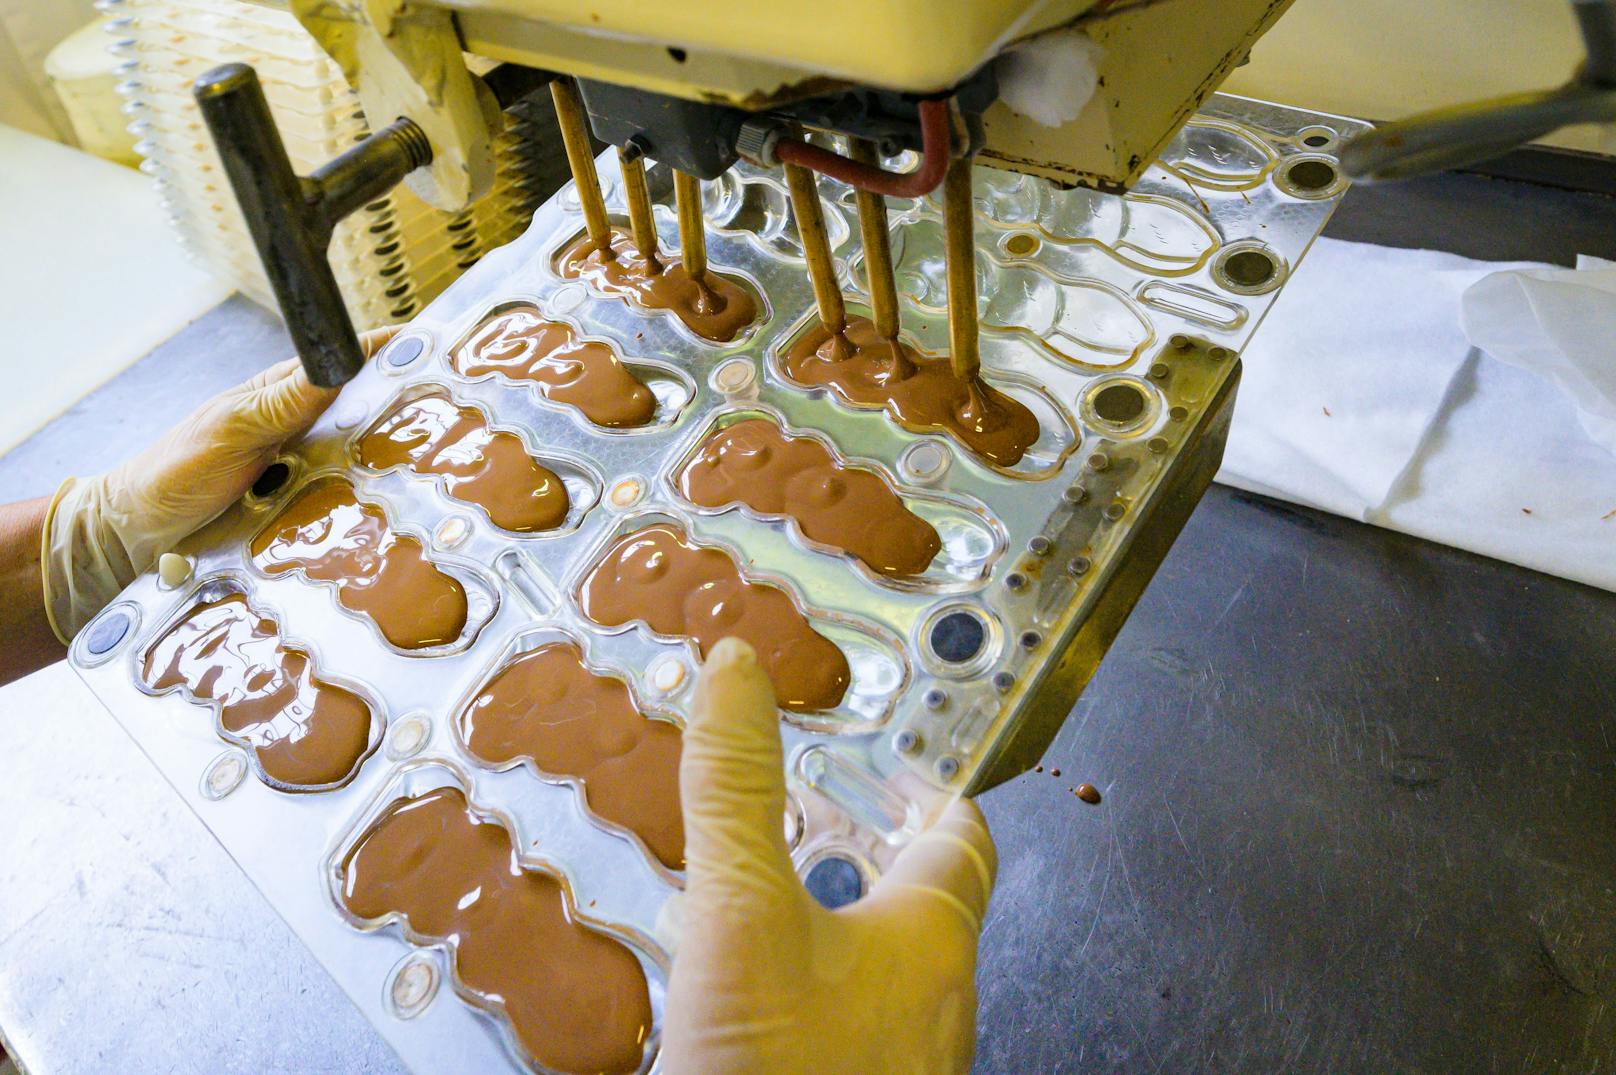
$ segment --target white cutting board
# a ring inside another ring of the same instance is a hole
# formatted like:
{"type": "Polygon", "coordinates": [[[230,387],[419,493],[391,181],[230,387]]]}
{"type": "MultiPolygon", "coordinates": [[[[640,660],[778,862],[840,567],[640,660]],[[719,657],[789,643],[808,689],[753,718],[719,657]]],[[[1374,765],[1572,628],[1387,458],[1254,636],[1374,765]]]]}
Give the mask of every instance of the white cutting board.
{"type": "Polygon", "coordinates": [[[0,455],[11,448],[225,298],[232,289],[190,264],[169,228],[156,193],[146,175],[0,124],[0,322],[6,340],[0,350],[0,455]]]}

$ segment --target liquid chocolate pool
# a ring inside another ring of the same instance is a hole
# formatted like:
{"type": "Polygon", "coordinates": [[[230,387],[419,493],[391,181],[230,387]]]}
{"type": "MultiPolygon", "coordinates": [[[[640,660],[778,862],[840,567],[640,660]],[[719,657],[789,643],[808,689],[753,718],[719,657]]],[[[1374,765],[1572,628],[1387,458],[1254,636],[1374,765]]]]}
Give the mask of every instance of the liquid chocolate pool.
{"type": "Polygon", "coordinates": [[[642,716],[623,680],[590,672],[577,645],[560,641],[538,647],[497,671],[460,715],[460,732],[471,754],[496,765],[524,757],[549,776],[575,776],[582,782],[585,801],[593,814],[638,836],[662,864],[676,871],[684,868],[684,839],[678,779],[682,737],[675,724],[642,716]]]}
{"type": "Polygon", "coordinates": [[[369,706],[355,694],[316,678],[308,653],[281,645],[276,622],[253,611],[238,592],[194,607],[148,649],[142,668],[142,680],[154,691],[178,686],[194,701],[219,703],[219,724],[253,749],[265,775],[292,788],[312,788],[342,783],[351,776],[368,749],[373,717],[369,706]]]}
{"type": "Polygon", "coordinates": [[[658,401],[650,389],[625,365],[614,349],[605,343],[579,340],[567,324],[546,320],[533,305],[510,306],[481,324],[451,356],[451,367],[468,378],[496,373],[510,380],[533,382],[547,400],[577,408],[591,423],[608,428],[624,428],[644,425],[654,419],[658,401]]]}
{"type": "Polygon", "coordinates": [[[480,411],[456,404],[446,393],[436,392],[394,405],[357,443],[360,463],[380,471],[402,463],[420,474],[445,476],[448,495],[482,507],[496,526],[524,534],[552,529],[565,521],[571,503],[561,478],[529,455],[517,434],[489,429],[480,411]]]}
{"type": "Polygon", "coordinates": [[[460,583],[427,560],[420,540],[392,531],[380,506],[359,501],[352,486],[343,479],[328,479],[309,484],[254,538],[250,548],[256,566],[270,576],[301,570],[310,580],[335,584],[340,605],[372,619],[390,644],[403,649],[419,649],[453,642],[460,637],[468,617],[467,597],[460,583]]]}
{"type": "Polygon", "coordinates": [[[945,431],[989,463],[1007,467],[1015,465],[1040,436],[1037,418],[1027,407],[977,377],[967,381],[956,377],[947,358],[922,355],[906,344],[880,337],[869,319],[850,317],[843,335],[832,335],[816,321],[783,356],[784,374],[803,386],[828,386],[844,399],[857,405],[882,406],[897,424],[913,432],[945,431]]]}
{"type": "Polygon", "coordinates": [[[740,502],[762,515],[794,518],[807,538],[849,553],[880,574],[896,577],[920,574],[942,548],[938,533],[929,523],[909,511],[890,486],[872,471],[843,466],[822,443],[811,438],[787,436],[773,420],[758,418],[740,421],[710,434],[680,474],[680,490],[690,502],[713,509],[740,502]]]}
{"type": "Polygon", "coordinates": [[[652,1021],[647,983],[639,961],[625,945],[576,921],[560,884],[548,874],[522,868],[504,826],[473,816],[460,789],[446,788],[394,803],[359,838],[342,863],[341,900],[351,913],[366,920],[400,913],[417,935],[451,942],[459,980],[479,994],[500,1000],[516,1036],[529,1055],[547,1069],[572,1073],[631,1073],[639,1068],[652,1021]]]}
{"type": "Polygon", "coordinates": [[[607,627],[643,620],[656,634],[693,637],[702,656],[722,637],[735,636],[750,644],[773,683],[777,703],[784,709],[804,712],[832,709],[839,704],[851,680],[848,663],[840,648],[814,630],[789,596],[777,587],[745,580],[731,556],[720,549],[692,544],[674,526],[657,524],[619,538],[580,585],[579,598],[584,615],[607,627]]]}
{"type": "Polygon", "coordinates": [[[612,231],[612,258],[603,257],[585,234],[564,249],[557,257],[556,270],[564,277],[585,279],[602,293],[625,298],[645,308],[671,311],[693,332],[704,339],[722,344],[732,341],[758,318],[758,304],[748,288],[736,281],[709,268],[702,280],[693,280],[678,259],[644,258],[626,232],[612,231]]]}

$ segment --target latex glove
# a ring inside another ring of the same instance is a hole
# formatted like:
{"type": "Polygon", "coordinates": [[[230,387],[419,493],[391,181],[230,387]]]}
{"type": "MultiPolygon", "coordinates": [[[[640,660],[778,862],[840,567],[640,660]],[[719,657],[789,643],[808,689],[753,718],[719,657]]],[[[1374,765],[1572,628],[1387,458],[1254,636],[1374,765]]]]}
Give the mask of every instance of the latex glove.
{"type": "Polygon", "coordinates": [[[822,907],[803,889],[789,859],[783,831],[785,803],[782,751],[772,688],[749,646],[727,638],[714,647],[698,680],[684,740],[681,776],[687,859],[682,931],[667,993],[663,1057],[668,1073],[807,1073],[966,1072],[974,1051],[976,1002],[974,975],[978,937],[996,869],[996,853],[985,823],[974,803],[960,799],[908,846],[863,899],[833,912],[822,907]]]}
{"type": "MultiPolygon", "coordinates": [[[[288,359],[208,401],[135,458],[96,478],[66,480],[54,495],[42,532],[43,595],[50,626],[64,644],[134,579],[183,538],[209,522],[240,498],[287,441],[302,435],[337,396],[337,390],[312,386],[296,359],[288,359]]],[[[398,329],[388,326],[360,336],[367,357],[381,347],[398,329]]]]}

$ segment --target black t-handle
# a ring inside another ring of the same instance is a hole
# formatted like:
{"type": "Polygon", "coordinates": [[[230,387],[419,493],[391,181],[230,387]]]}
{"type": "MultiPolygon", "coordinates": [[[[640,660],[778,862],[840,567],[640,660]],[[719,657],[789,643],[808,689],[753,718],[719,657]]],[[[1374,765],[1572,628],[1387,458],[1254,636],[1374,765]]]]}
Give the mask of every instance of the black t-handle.
{"type": "Polygon", "coordinates": [[[364,364],[365,357],[326,255],[334,226],[350,213],[385,194],[414,169],[432,162],[430,141],[415,123],[402,117],[305,177],[295,175],[254,70],[248,65],[233,63],[214,68],[196,80],[193,90],[303,366],[313,384],[335,388],[353,378],[364,364]]]}

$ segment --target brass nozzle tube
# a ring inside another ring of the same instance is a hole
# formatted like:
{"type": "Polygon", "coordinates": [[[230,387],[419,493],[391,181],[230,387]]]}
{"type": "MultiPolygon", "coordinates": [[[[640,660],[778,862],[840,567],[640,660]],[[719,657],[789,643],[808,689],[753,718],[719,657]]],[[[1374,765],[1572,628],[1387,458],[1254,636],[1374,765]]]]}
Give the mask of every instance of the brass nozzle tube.
{"type": "Polygon", "coordinates": [[[605,257],[612,258],[611,231],[594,161],[588,123],[574,83],[570,79],[558,78],[549,84],[569,164],[576,184],[590,242],[605,257]]]}
{"type": "Polygon", "coordinates": [[[845,308],[830,249],[814,173],[803,166],[786,163],[784,169],[821,321],[831,335],[840,335],[846,327],[845,308]]]}

